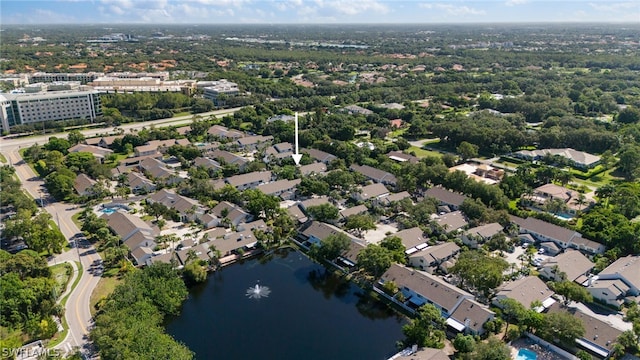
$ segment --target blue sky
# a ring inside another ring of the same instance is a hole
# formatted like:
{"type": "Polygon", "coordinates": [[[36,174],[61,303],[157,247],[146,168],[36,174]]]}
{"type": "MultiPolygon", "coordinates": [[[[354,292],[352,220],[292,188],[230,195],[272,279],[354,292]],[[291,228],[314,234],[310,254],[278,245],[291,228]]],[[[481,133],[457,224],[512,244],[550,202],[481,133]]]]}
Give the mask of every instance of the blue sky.
{"type": "Polygon", "coordinates": [[[547,22],[627,22],[640,23],[640,0],[627,1],[579,0],[538,1],[534,0],[492,0],[488,1],[428,0],[206,0],[0,0],[0,23],[5,24],[47,24],[52,23],[73,24],[103,23],[107,24],[124,23],[199,23],[203,24],[282,23],[440,23],[547,22]]]}

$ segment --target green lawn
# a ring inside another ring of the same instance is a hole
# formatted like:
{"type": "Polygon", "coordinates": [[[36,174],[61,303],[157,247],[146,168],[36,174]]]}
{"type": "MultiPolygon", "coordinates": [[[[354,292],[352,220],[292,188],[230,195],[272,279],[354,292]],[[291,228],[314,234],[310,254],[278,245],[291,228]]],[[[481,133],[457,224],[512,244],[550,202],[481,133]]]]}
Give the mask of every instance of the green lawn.
{"type": "Polygon", "coordinates": [[[112,276],[110,277],[102,277],[99,281],[97,285],[91,295],[90,300],[90,310],[93,317],[96,311],[96,306],[101,300],[105,298],[113,292],[118,284],[123,281],[116,276],[112,276]]]}
{"type": "Polygon", "coordinates": [[[421,158],[431,156],[441,156],[440,152],[430,150],[426,150],[415,146],[411,146],[407,151],[410,153],[411,152],[415,152],[415,155],[419,158],[421,158]]]}
{"type": "MultiPolygon", "coordinates": [[[[54,337],[49,340],[48,345],[47,343],[48,348],[52,348],[56,346],[62,342],[66,338],[68,331],[68,325],[64,316],[61,319],[64,330],[54,335],[54,337]]],[[[71,286],[69,293],[61,300],[60,304],[64,309],[64,305],[65,306],[69,296],[73,290],[77,285],[79,283],[82,272],[82,267],[81,263],[76,261],[75,263],[78,269],[78,275],[71,286]]]]}
{"type": "Polygon", "coordinates": [[[67,286],[70,278],[69,270],[72,267],[66,263],[61,263],[50,267],[52,274],[53,279],[56,281],[56,286],[55,288],[56,294],[62,294],[67,286]]]}
{"type": "Polygon", "coordinates": [[[184,116],[190,115],[192,113],[188,111],[184,111],[184,112],[175,113],[173,116],[174,118],[184,116]]]}
{"type": "Polygon", "coordinates": [[[7,164],[8,162],[6,158],[5,158],[3,154],[0,154],[0,162],[7,164]]]}
{"type": "Polygon", "coordinates": [[[82,220],[80,218],[82,214],[82,212],[75,213],[77,214],[72,215],[72,220],[80,230],[82,228],[82,224],[83,224],[82,220]]]}

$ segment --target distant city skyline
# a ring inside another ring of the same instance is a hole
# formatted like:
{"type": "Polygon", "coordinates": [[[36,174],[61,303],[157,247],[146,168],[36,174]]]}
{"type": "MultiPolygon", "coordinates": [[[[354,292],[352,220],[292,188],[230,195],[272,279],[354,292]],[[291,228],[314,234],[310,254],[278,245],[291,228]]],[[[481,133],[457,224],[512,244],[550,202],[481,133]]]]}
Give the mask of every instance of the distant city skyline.
{"type": "Polygon", "coordinates": [[[201,24],[258,24],[395,23],[521,23],[544,22],[565,23],[588,22],[629,22],[640,23],[640,1],[567,0],[561,1],[511,0],[476,1],[443,0],[437,1],[345,0],[42,0],[1,0],[0,5],[0,21],[4,24],[201,24]]]}

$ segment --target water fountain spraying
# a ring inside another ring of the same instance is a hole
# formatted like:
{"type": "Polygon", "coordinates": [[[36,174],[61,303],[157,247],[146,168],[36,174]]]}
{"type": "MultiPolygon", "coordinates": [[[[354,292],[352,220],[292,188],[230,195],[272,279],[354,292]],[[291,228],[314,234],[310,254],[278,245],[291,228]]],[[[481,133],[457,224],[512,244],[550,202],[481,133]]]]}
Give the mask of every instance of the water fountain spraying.
{"type": "Polygon", "coordinates": [[[246,292],[246,296],[252,299],[259,299],[264,297],[268,297],[271,291],[269,287],[263,286],[258,285],[260,284],[256,284],[255,286],[248,288],[246,292]]]}

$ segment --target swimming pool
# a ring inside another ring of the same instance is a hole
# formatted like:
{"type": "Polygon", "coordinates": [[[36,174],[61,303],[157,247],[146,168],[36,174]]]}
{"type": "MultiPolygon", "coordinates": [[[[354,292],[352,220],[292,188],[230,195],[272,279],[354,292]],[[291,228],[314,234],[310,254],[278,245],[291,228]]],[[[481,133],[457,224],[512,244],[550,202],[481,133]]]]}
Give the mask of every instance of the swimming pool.
{"type": "Polygon", "coordinates": [[[115,212],[118,209],[110,208],[104,208],[100,210],[103,213],[109,215],[115,212]]]}
{"type": "Polygon", "coordinates": [[[538,355],[534,352],[530,350],[526,349],[519,349],[516,359],[517,360],[536,360],[538,355]]]}

